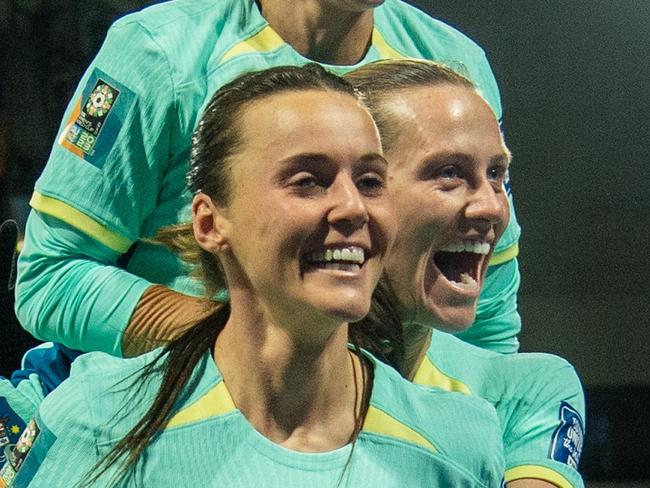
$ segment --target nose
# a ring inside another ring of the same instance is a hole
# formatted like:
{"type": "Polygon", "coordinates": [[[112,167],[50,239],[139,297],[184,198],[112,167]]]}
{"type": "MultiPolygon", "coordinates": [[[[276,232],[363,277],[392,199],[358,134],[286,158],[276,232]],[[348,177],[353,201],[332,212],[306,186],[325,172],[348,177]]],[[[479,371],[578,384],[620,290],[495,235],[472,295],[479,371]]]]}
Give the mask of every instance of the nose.
{"type": "Polygon", "coordinates": [[[331,207],[328,214],[328,220],[330,224],[339,226],[343,225],[348,227],[353,230],[363,226],[369,221],[368,209],[362,195],[352,179],[348,177],[340,177],[330,189],[331,203],[331,207]]]}
{"type": "Polygon", "coordinates": [[[501,197],[501,193],[505,190],[496,190],[491,182],[484,180],[480,184],[471,194],[470,198],[465,210],[465,215],[467,219],[492,225],[496,225],[507,219],[508,209],[506,199],[501,197]]]}

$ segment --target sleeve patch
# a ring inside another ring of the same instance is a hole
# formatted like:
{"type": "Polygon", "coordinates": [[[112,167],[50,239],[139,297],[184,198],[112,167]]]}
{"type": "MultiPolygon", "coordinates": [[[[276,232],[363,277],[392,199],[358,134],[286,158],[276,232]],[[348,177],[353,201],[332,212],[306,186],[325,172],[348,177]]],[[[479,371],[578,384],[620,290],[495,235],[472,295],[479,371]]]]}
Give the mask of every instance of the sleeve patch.
{"type": "Polygon", "coordinates": [[[18,440],[25,427],[25,424],[17,413],[10,407],[5,398],[0,397],[0,466],[4,460],[4,448],[9,444],[15,444],[18,440]]]}
{"type": "Polygon", "coordinates": [[[35,439],[38,434],[38,428],[33,419],[25,428],[22,434],[16,444],[7,444],[3,446],[2,459],[5,462],[0,471],[0,480],[7,486],[12,486],[19,469],[28,453],[33,445],[35,439]]]}
{"type": "Polygon", "coordinates": [[[577,470],[583,448],[584,436],[584,425],[579,413],[566,402],[562,402],[559,411],[559,418],[561,422],[559,426],[554,433],[549,453],[549,457],[554,460],[565,464],[577,470]]]}
{"type": "Polygon", "coordinates": [[[95,69],[90,76],[87,83],[77,101],[59,139],[59,144],[86,161],[101,169],[111,149],[135,99],[134,93],[125,86],[98,69],[95,69]]]}
{"type": "Polygon", "coordinates": [[[13,488],[23,488],[29,486],[45,458],[49,450],[56,440],[56,436],[46,428],[39,427],[37,420],[32,420],[26,428],[17,444],[13,448],[10,459],[6,466],[11,466],[14,472],[14,477],[13,484],[7,484],[13,488]]]}

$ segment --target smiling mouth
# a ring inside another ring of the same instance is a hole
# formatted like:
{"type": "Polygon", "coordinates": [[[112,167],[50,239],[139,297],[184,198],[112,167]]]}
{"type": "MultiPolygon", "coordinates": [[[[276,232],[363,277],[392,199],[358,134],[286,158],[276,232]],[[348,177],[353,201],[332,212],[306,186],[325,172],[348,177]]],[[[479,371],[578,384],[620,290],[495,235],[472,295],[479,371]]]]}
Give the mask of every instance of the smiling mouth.
{"type": "Polygon", "coordinates": [[[490,246],[487,242],[469,241],[460,241],[456,243],[449,244],[434,254],[433,260],[440,273],[449,281],[467,288],[478,289],[487,255],[490,253],[490,246]]]}
{"type": "Polygon", "coordinates": [[[311,252],[307,254],[304,260],[307,265],[314,268],[330,270],[334,270],[355,272],[360,270],[365,261],[365,254],[364,249],[356,246],[347,246],[349,247],[329,248],[311,252]]]}

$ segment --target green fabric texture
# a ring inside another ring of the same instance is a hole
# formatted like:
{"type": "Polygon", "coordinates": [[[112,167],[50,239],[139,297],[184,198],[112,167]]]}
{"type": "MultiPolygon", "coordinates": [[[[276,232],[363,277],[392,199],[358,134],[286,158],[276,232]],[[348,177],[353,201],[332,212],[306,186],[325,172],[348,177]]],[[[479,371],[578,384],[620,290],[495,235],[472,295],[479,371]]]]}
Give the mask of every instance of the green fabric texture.
{"type": "MultiPolygon", "coordinates": [[[[352,450],[350,445],[325,453],[300,453],[274,444],[257,432],[236,408],[217,414],[200,414],[188,422],[165,429],[148,448],[137,471],[143,486],[201,486],[276,487],[335,486],[343,474],[341,486],[367,487],[499,487],[503,472],[503,462],[498,421],[493,408],[481,399],[443,391],[425,389],[404,380],[392,369],[372,359],[374,366],[374,380],[370,407],[384,413],[400,425],[415,431],[435,447],[437,452],[400,437],[363,428],[352,450]]],[[[121,360],[99,353],[91,353],[76,359],[70,378],[44,400],[37,417],[41,426],[51,434],[47,440],[55,439],[29,486],[70,487],[129,430],[146,409],[159,383],[159,377],[137,389],[125,389],[127,378],[153,359],[158,350],[135,359],[121,360]],[[131,400],[134,391],[142,395],[142,403],[131,400]]],[[[206,354],[194,372],[194,387],[176,408],[176,412],[195,405],[223,380],[210,354],[206,354]]]]}
{"type": "Polygon", "coordinates": [[[522,466],[543,466],[561,475],[569,481],[574,488],[583,487],[583,482],[577,470],[565,463],[551,459],[550,454],[556,431],[562,424],[560,409],[564,403],[570,405],[585,422],[585,399],[580,381],[572,365],[558,356],[541,353],[522,353],[510,355],[499,354],[470,345],[449,334],[434,330],[426,358],[418,373],[431,369],[431,364],[441,374],[424,379],[416,374],[416,381],[426,386],[434,386],[459,391],[459,385],[464,385],[471,395],[485,399],[494,405],[501,423],[506,465],[506,471],[522,466]]]}

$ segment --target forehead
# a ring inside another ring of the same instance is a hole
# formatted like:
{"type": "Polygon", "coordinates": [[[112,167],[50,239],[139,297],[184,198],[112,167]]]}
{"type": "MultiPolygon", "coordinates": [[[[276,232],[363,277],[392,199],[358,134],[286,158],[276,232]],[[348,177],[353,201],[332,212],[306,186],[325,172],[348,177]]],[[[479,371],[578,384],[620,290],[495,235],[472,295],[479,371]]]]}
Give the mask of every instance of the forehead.
{"type": "Polygon", "coordinates": [[[379,140],[376,128],[372,119],[363,106],[353,97],[347,94],[326,90],[303,90],[282,92],[253,102],[245,106],[239,117],[241,136],[245,151],[262,151],[269,157],[279,156],[283,153],[292,152],[324,152],[350,149],[355,146],[359,152],[373,151],[378,153],[379,140]]]}
{"type": "Polygon", "coordinates": [[[390,153],[411,152],[451,151],[470,152],[478,154],[506,152],[496,115],[485,101],[473,88],[445,85],[411,88],[398,91],[385,101],[385,105],[390,115],[389,119],[398,129],[398,136],[392,147],[387,149],[390,153]]]}

